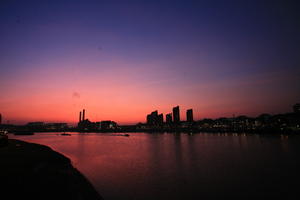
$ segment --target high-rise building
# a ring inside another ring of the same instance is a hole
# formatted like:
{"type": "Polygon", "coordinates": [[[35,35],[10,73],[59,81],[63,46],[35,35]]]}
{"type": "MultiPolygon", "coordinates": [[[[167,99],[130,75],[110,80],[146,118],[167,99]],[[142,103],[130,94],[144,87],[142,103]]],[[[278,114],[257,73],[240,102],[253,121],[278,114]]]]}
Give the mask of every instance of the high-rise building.
{"type": "Polygon", "coordinates": [[[172,113],[170,113],[166,115],[166,122],[167,124],[171,124],[172,122],[172,113]]]}
{"type": "Polygon", "coordinates": [[[180,123],[180,113],[179,106],[177,106],[173,108],[173,122],[176,124],[180,123]]]}
{"type": "Polygon", "coordinates": [[[151,124],[154,125],[158,124],[158,111],[156,110],[157,111],[153,111],[151,114],[151,124]]]}
{"type": "Polygon", "coordinates": [[[156,111],[158,110],[154,111],[150,114],[147,115],[147,124],[152,125],[157,125],[159,122],[158,115],[158,111],[156,111]]]}
{"type": "Polygon", "coordinates": [[[151,114],[148,114],[146,120],[147,120],[147,124],[151,124],[151,114]]]}
{"type": "Polygon", "coordinates": [[[156,118],[158,115],[158,111],[156,110],[155,112],[154,110],[151,114],[153,118],[156,118]]]}
{"type": "Polygon", "coordinates": [[[159,125],[163,125],[164,120],[163,119],[163,114],[162,113],[158,115],[158,123],[159,125]]]}
{"type": "Polygon", "coordinates": [[[188,109],[186,112],[187,122],[193,122],[193,110],[192,109],[188,109]]]}

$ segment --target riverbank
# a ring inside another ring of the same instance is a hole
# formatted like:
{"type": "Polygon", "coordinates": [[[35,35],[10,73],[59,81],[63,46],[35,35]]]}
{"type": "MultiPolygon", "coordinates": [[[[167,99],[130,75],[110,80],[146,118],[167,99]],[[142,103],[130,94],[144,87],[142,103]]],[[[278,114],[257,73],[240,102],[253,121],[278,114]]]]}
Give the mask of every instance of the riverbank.
{"type": "Polygon", "coordinates": [[[7,145],[0,147],[0,186],[1,190],[0,197],[6,197],[10,199],[29,199],[33,200],[38,199],[66,199],[79,200],[83,199],[98,200],[103,199],[96,191],[86,178],[76,169],[72,165],[70,159],[54,151],[49,147],[37,144],[29,143],[13,139],[9,139],[7,145]]]}

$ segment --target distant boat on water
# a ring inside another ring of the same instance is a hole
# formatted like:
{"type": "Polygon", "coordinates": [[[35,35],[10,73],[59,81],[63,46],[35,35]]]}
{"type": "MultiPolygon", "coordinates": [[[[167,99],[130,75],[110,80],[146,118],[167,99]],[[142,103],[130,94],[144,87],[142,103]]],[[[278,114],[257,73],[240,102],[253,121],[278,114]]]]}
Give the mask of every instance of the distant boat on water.
{"type": "Polygon", "coordinates": [[[71,134],[67,133],[66,134],[65,132],[60,135],[64,136],[71,136],[71,134]]]}
{"type": "Polygon", "coordinates": [[[129,137],[131,135],[127,134],[113,134],[111,135],[107,135],[110,136],[122,136],[129,137]]]}

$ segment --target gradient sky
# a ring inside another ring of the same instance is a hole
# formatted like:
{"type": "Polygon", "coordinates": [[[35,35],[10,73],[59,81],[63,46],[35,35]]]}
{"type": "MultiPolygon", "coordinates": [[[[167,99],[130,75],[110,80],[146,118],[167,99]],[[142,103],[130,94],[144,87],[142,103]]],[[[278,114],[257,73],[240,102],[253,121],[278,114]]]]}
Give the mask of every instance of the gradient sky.
{"type": "Polygon", "coordinates": [[[85,107],[89,120],[96,121],[111,119],[121,124],[145,122],[145,115],[156,109],[165,114],[171,112],[173,106],[180,105],[183,119],[187,108],[194,108],[194,119],[225,117],[244,115],[255,116],[261,113],[282,113],[291,111],[291,106],[300,101],[300,13],[300,7],[298,1],[230,1],[110,1],[67,0],[29,1],[0,0],[0,110],[6,122],[19,124],[31,121],[62,122],[75,123],[78,119],[78,112],[85,107]]]}

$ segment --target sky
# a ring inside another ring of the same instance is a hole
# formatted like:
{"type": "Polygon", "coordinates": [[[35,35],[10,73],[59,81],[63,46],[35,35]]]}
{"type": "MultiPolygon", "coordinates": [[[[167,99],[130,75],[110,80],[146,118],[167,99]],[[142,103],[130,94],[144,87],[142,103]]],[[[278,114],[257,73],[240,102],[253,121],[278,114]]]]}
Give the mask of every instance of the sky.
{"type": "Polygon", "coordinates": [[[153,1],[105,1],[73,0],[29,1],[1,0],[0,5],[0,112],[5,123],[22,124],[33,121],[77,123],[80,110],[85,109],[87,118],[92,121],[113,120],[120,124],[134,124],[140,122],[145,122],[147,114],[155,110],[165,114],[172,112],[172,107],[180,105],[181,119],[185,120],[186,109],[193,108],[195,119],[226,117],[242,115],[256,116],[262,113],[273,114],[291,112],[293,104],[300,102],[300,19],[300,4],[296,1],[285,0],[281,1],[232,1],[187,1],[153,1]]]}

